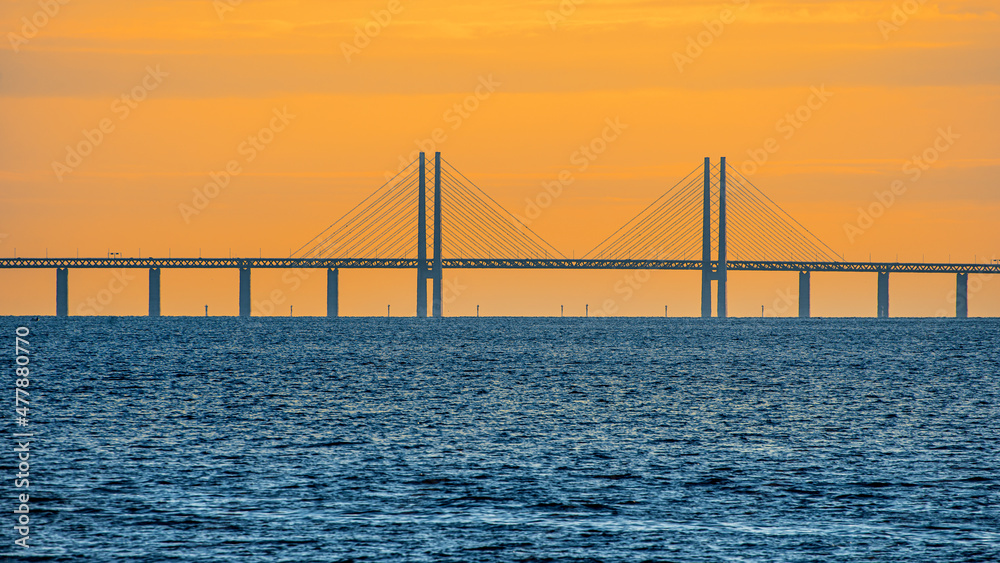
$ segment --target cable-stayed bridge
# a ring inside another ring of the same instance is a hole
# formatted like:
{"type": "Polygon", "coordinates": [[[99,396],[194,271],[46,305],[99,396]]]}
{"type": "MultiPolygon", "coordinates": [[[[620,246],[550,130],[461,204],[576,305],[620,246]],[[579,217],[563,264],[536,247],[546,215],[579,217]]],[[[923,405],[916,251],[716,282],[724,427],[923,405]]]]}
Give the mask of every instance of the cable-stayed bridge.
{"type": "Polygon", "coordinates": [[[1000,273],[1000,264],[964,264],[877,262],[847,262],[722,158],[714,164],[708,157],[663,194],[581,258],[567,258],[438,154],[431,159],[421,156],[287,258],[2,258],[0,268],[50,268],[56,270],[56,316],[68,316],[69,269],[99,268],[149,268],[149,316],[160,316],[160,274],[162,268],[227,268],[240,270],[239,307],[241,317],[251,315],[251,270],[261,268],[327,268],[327,316],[339,317],[339,270],[357,268],[401,268],[417,270],[417,317],[442,317],[443,269],[546,269],[701,270],[701,316],[712,317],[714,284],[716,317],[727,317],[728,271],[799,271],[799,317],[810,317],[811,272],[877,272],[878,318],[889,317],[889,274],[899,272],[956,274],[956,317],[968,317],[968,277],[970,273],[1000,273]],[[433,288],[428,301],[428,280],[433,288]]]}

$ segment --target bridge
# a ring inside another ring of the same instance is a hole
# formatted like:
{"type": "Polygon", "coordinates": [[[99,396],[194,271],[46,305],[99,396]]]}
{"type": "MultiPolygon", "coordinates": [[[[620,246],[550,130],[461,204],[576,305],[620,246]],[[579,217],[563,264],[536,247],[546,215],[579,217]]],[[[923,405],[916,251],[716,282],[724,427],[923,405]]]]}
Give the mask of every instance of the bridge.
{"type": "Polygon", "coordinates": [[[160,273],[163,268],[234,268],[240,271],[239,316],[251,316],[251,271],[263,268],[327,269],[327,317],[339,317],[339,270],[363,268],[415,269],[417,273],[417,317],[428,317],[428,280],[431,284],[431,316],[442,317],[443,269],[701,270],[701,317],[712,317],[714,283],[716,316],[726,318],[728,271],[799,271],[799,317],[810,317],[811,272],[867,272],[877,274],[877,318],[889,317],[889,273],[935,273],[956,275],[956,318],[968,317],[968,275],[1000,273],[1000,264],[903,263],[899,262],[847,262],[721,158],[716,165],[707,159],[582,258],[567,258],[436,153],[432,162],[421,152],[420,157],[288,258],[166,258],[148,257],[82,258],[0,258],[0,269],[27,268],[56,270],[56,316],[68,316],[69,269],[149,268],[149,316],[160,316],[160,273]]]}

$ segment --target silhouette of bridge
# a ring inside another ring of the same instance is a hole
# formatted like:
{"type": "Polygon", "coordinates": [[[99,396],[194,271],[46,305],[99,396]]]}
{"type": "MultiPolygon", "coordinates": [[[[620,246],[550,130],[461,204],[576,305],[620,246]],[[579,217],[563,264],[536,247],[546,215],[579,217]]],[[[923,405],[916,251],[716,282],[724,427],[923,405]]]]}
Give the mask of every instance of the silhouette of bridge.
{"type": "Polygon", "coordinates": [[[799,271],[799,317],[810,317],[811,272],[869,272],[877,274],[877,317],[889,317],[889,273],[950,273],[956,275],[956,318],[968,317],[968,276],[972,273],[1000,273],[1000,264],[964,264],[877,262],[847,262],[722,158],[714,165],[709,157],[633,218],[581,258],[567,258],[436,153],[432,161],[421,152],[420,157],[287,258],[2,258],[0,268],[51,268],[56,270],[56,316],[68,316],[68,273],[70,269],[119,268],[149,268],[149,316],[160,316],[160,274],[162,268],[219,268],[240,269],[239,316],[251,316],[251,270],[261,268],[327,268],[327,316],[339,317],[339,270],[357,268],[404,268],[417,270],[417,317],[428,317],[428,280],[432,284],[431,315],[442,317],[443,269],[544,269],[701,270],[701,317],[712,317],[713,283],[717,317],[727,317],[727,281],[729,271],[799,271]]]}

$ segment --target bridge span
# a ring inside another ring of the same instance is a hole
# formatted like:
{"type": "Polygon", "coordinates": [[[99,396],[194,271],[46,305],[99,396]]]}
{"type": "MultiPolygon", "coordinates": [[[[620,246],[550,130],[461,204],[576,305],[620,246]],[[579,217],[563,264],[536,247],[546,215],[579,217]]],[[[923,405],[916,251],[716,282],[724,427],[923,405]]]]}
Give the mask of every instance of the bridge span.
{"type": "Polygon", "coordinates": [[[867,272],[877,274],[877,317],[889,317],[889,277],[891,273],[932,273],[956,275],[956,318],[968,317],[968,275],[1000,273],[1000,264],[875,262],[847,262],[721,159],[716,166],[706,157],[705,162],[582,258],[567,258],[442,159],[439,152],[435,154],[433,206],[428,206],[426,158],[422,152],[418,160],[288,258],[180,258],[144,257],[84,258],[0,258],[0,269],[54,269],[56,273],[56,316],[68,316],[69,269],[149,269],[149,316],[160,316],[161,269],[236,269],[240,271],[239,316],[251,315],[251,271],[255,269],[327,269],[327,317],[339,316],[339,269],[415,269],[417,273],[417,317],[427,317],[427,280],[433,281],[432,316],[442,317],[442,270],[449,269],[691,270],[702,272],[701,317],[712,317],[712,285],[715,281],[717,317],[727,317],[727,271],[799,271],[799,317],[810,317],[811,272],[867,272]],[[428,226],[427,214],[432,214],[432,226],[428,226]],[[731,226],[726,216],[738,219],[731,226]]]}

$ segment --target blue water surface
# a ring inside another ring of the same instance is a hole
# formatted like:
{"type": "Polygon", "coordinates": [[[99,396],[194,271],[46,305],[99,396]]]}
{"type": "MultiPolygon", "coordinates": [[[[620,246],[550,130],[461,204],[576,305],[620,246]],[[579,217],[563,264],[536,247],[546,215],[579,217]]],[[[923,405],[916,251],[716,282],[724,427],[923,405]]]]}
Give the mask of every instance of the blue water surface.
{"type": "MultiPolygon", "coordinates": [[[[909,319],[611,319],[39,318],[7,318],[0,323],[12,350],[16,326],[29,326],[32,363],[31,546],[27,551],[14,546],[15,454],[4,453],[4,554],[25,561],[197,561],[201,562],[424,561],[1000,561],[1000,320],[909,319]]],[[[13,421],[13,376],[8,381],[8,435],[20,431],[13,421]]]]}

